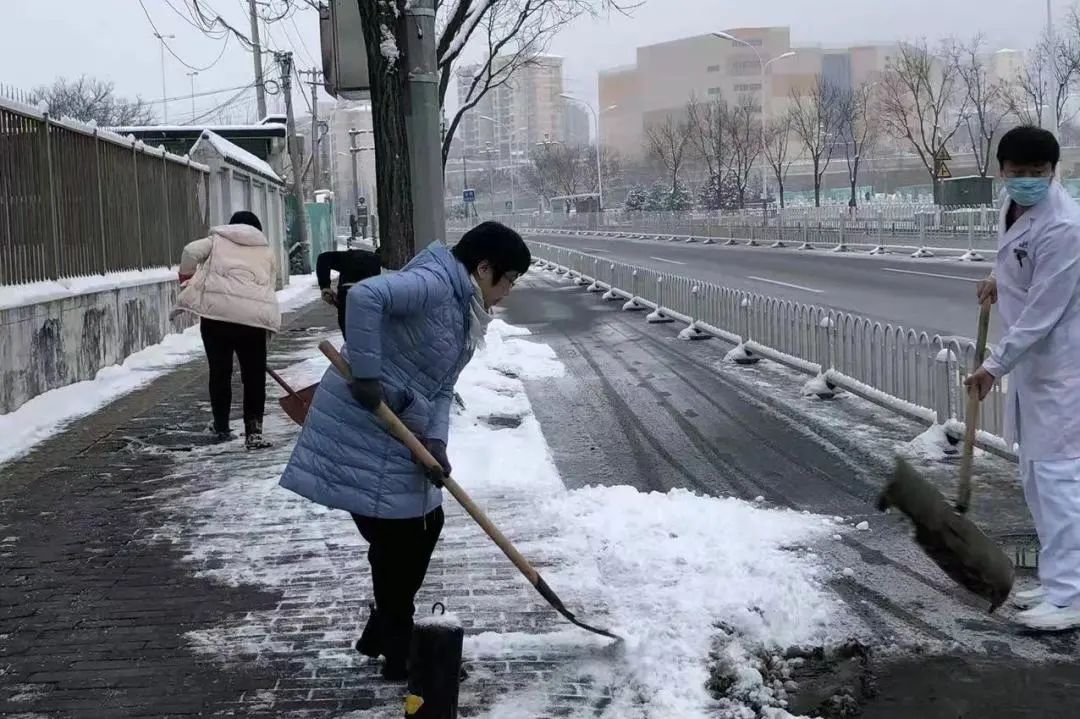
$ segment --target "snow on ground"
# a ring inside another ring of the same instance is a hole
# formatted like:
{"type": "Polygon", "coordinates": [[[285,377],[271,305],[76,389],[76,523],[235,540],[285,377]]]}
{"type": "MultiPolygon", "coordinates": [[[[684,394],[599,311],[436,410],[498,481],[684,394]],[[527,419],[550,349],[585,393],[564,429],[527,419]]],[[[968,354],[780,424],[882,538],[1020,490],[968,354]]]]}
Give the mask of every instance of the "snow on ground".
{"type": "Polygon", "coordinates": [[[113,272],[105,274],[93,275],[0,286],[0,310],[57,300],[84,294],[99,292],[145,284],[158,283],[177,279],[177,267],[163,267],[150,269],[113,272]]]}
{"type": "MultiPolygon", "coordinates": [[[[722,652],[740,671],[737,692],[758,704],[774,702],[755,666],[758,651],[825,640],[837,604],[820,583],[827,577],[815,554],[799,550],[837,531],[821,517],[765,508],[734,499],[702,497],[683,490],[646,494],[625,486],[567,490],[560,479],[520,378],[558,376],[564,369],[548,346],[521,339],[528,332],[495,320],[485,343],[456,386],[466,406],[453,415],[449,447],[456,479],[542,572],[549,584],[583,621],[613,629],[624,641],[614,642],[556,621],[556,632],[487,632],[466,637],[466,658],[517,657],[558,652],[574,667],[568,670],[612,691],[612,700],[600,715],[583,706],[580,715],[625,719],[661,718],[741,711],[738,699],[717,706],[706,689],[709,657],[716,635],[728,636],[722,652]],[[491,416],[519,418],[518,426],[491,425],[491,416]]],[[[214,474],[212,488],[195,493],[179,492],[167,501],[187,515],[184,526],[164,527],[158,536],[182,544],[200,573],[230,584],[248,583],[285,589],[289,603],[329,602],[322,615],[334,615],[328,639],[338,643],[304,662],[339,666],[358,661],[348,644],[363,602],[355,590],[363,546],[344,514],[325,510],[273,485],[292,444],[286,440],[260,468],[252,455],[228,455],[229,466],[214,467],[215,455],[205,454],[201,475],[214,474]],[[345,627],[338,626],[339,615],[350,617],[345,627]]],[[[195,646],[230,662],[261,652],[288,654],[290,644],[274,634],[274,611],[249,613],[244,625],[188,634],[195,646]]],[[[485,715],[491,719],[533,719],[543,713],[545,687],[517,681],[485,715]]],[[[461,540],[469,522],[460,514],[447,523],[443,541],[461,540]]],[[[315,372],[321,364],[312,360],[290,367],[286,374],[315,372]]],[[[288,428],[273,426],[267,434],[290,437],[288,428]]],[[[484,539],[476,538],[484,551],[492,550],[484,539]]],[[[447,568],[461,559],[446,556],[447,568]]]]}
{"type": "MultiPolygon", "coordinates": [[[[163,374],[199,355],[203,349],[198,325],[179,333],[167,335],[161,342],[134,353],[125,359],[122,364],[103,367],[94,378],[54,389],[36,396],[12,412],[0,415],[0,435],[6,440],[0,448],[0,465],[25,454],[38,443],[64,429],[68,423],[93,412],[120,397],[147,384],[163,374]]],[[[277,293],[282,312],[289,311],[309,302],[318,295],[313,275],[293,276],[289,286],[277,293]]]]}

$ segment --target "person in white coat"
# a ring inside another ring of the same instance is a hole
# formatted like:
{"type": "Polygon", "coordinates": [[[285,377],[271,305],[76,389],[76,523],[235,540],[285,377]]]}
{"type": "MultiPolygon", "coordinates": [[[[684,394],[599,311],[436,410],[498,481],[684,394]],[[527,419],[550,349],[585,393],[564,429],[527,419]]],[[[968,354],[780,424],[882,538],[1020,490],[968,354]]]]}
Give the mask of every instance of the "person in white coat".
{"type": "Polygon", "coordinates": [[[233,439],[230,427],[233,355],[238,357],[243,387],[243,413],[246,448],[251,449],[270,447],[261,434],[265,405],[265,372],[269,337],[280,329],[281,316],[275,291],[277,263],[257,217],[252,212],[240,211],[233,215],[228,225],[212,228],[209,237],[189,243],[183,250],[179,272],[182,289],[178,296],[176,312],[189,312],[200,317],[200,329],[209,365],[209,389],[213,418],[213,433],[219,442],[233,439]]]}
{"type": "Polygon", "coordinates": [[[1040,543],[1038,587],[1015,594],[1013,602],[1023,610],[1015,619],[1032,630],[1059,631],[1080,626],[1080,209],[1054,177],[1061,149],[1051,132],[1026,125],[1010,130],[1000,140],[997,155],[1007,197],[1001,216],[997,257],[993,274],[978,286],[978,300],[996,302],[1005,332],[980,368],[965,383],[983,399],[997,381],[1007,374],[1006,439],[1019,445],[1020,478],[1040,543]]]}

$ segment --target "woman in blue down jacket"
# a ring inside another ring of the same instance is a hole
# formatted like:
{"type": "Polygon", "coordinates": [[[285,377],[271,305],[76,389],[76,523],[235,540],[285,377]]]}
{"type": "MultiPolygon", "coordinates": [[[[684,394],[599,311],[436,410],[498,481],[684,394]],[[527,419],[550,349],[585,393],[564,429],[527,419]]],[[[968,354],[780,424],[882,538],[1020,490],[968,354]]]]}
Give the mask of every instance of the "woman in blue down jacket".
{"type": "Polygon", "coordinates": [[[482,340],[491,317],[489,309],[506,296],[532,259],[519,233],[496,222],[484,222],[466,233],[452,250],[437,242],[418,254],[402,271],[369,278],[351,288],[347,296],[347,344],[344,353],[355,377],[351,387],[333,367],[325,373],[280,485],[325,506],[349,511],[368,545],[375,604],[355,649],[369,657],[385,656],[382,674],[389,680],[406,678],[406,661],[413,624],[414,603],[443,524],[441,476],[429,476],[375,418],[373,411],[383,400],[420,439],[449,474],[446,445],[455,381],[482,340]]]}

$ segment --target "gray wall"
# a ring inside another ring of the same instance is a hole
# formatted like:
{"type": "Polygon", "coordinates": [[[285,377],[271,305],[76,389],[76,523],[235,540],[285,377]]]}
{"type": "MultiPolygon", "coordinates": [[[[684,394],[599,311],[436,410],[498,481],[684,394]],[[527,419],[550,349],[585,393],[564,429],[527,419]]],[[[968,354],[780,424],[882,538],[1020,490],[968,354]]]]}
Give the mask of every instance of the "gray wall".
{"type": "Polygon", "coordinates": [[[33,397],[46,391],[80,381],[92,379],[101,368],[120,363],[132,353],[159,342],[167,334],[179,331],[193,323],[189,315],[183,315],[174,323],[168,319],[180,286],[175,280],[166,281],[87,294],[26,306],[0,310],[0,414],[11,412],[33,397]]]}

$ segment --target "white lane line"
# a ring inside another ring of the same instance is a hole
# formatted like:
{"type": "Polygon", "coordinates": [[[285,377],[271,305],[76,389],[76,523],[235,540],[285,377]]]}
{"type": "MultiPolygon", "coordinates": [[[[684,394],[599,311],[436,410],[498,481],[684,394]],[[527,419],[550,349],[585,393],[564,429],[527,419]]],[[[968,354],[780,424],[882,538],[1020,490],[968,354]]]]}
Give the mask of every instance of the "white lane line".
{"type": "Polygon", "coordinates": [[[980,279],[961,276],[950,275],[917,271],[894,268],[880,268],[884,271],[906,274],[925,276],[946,279],[950,279],[976,283],[980,281],[980,279]]]}
{"type": "Polygon", "coordinates": [[[748,276],[748,279],[795,289],[818,294],[824,293],[824,290],[807,287],[775,280],[754,276],[748,276]]]}
{"type": "Polygon", "coordinates": [[[590,248],[586,247],[582,249],[588,252],[592,252],[599,253],[608,254],[612,251],[608,250],[595,248],[590,248]]]}
{"type": "Polygon", "coordinates": [[[651,257],[649,258],[658,261],[676,265],[685,265],[685,262],[676,261],[659,257],[651,257]]]}

